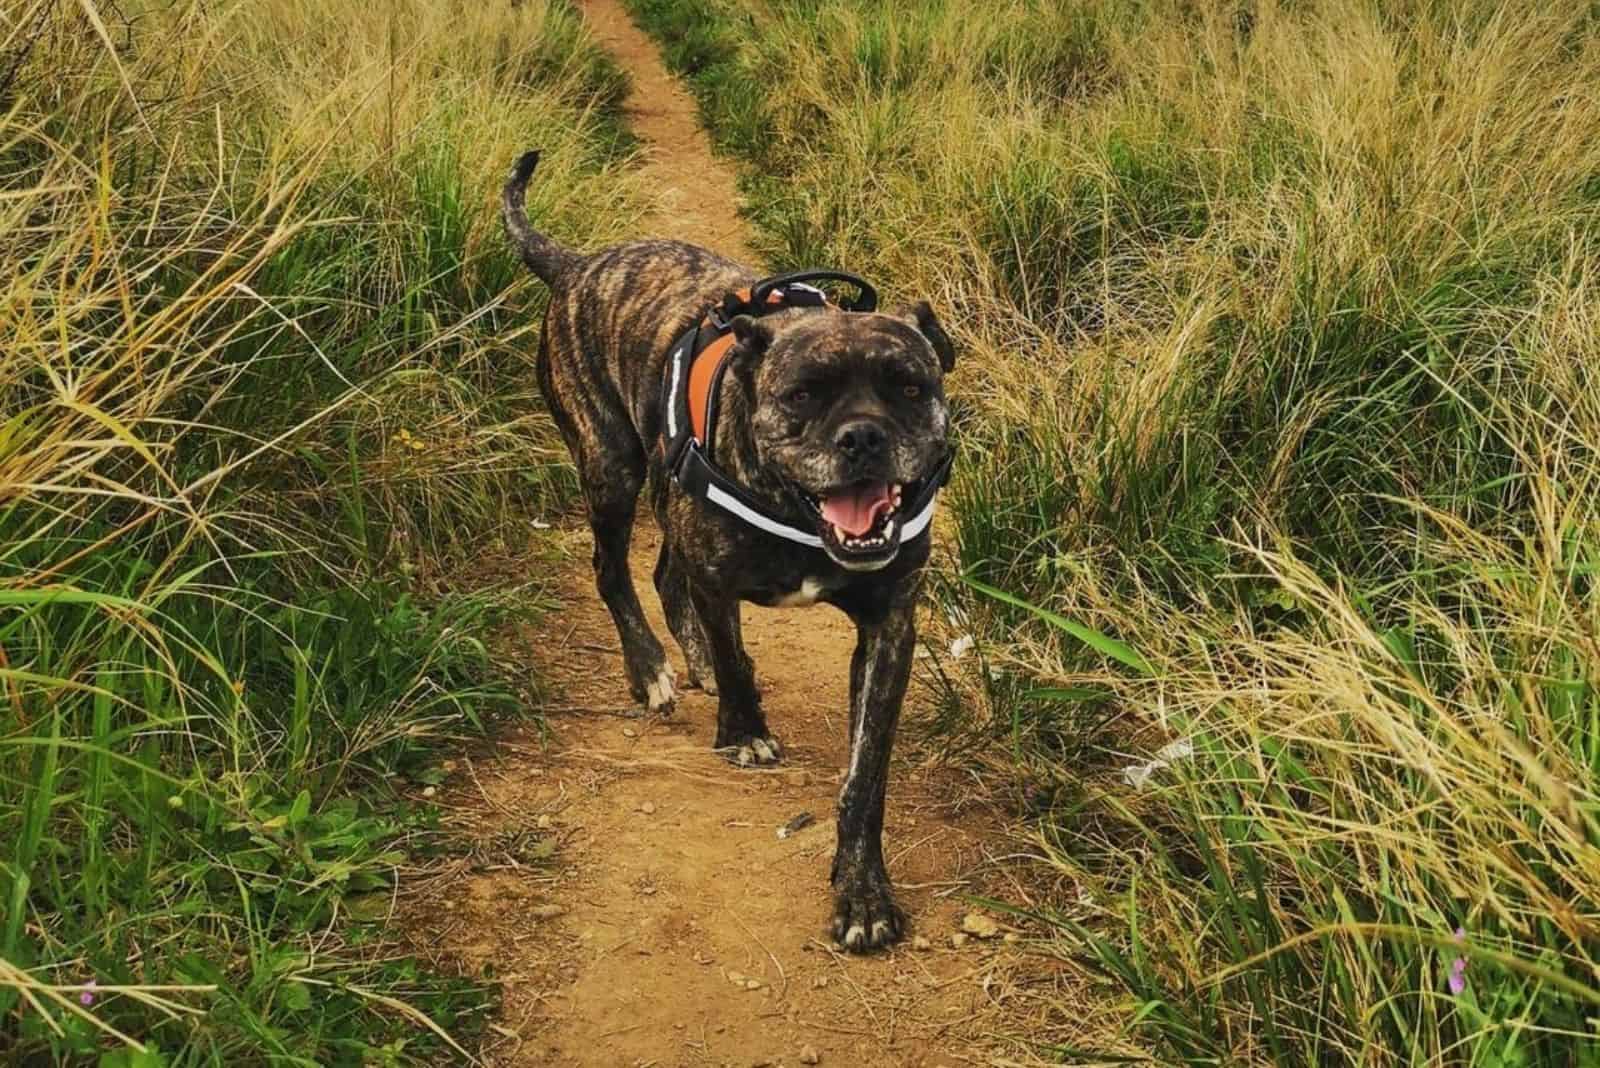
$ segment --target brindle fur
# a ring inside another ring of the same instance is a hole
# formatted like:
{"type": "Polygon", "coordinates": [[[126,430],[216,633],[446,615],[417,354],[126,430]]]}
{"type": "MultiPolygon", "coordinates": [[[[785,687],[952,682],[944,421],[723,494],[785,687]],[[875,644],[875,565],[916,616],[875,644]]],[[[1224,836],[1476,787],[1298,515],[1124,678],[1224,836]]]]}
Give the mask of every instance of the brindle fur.
{"type": "MultiPolygon", "coordinates": [[[[739,601],[777,605],[804,588],[847,613],[859,631],[851,666],[851,764],[839,801],[838,846],[833,864],[834,936],[851,950],[866,951],[900,939],[906,923],[892,896],[881,843],[888,761],[915,647],[914,614],[930,539],[920,536],[876,571],[848,570],[821,552],[776,539],[679,492],[662,467],[660,391],[670,343],[726,294],[759,280],[750,270],[700,247],[662,239],[630,242],[584,256],[560,247],[529,226],[522,197],[538,156],[530,152],[514,167],[503,196],[505,227],[529,267],[552,290],[536,364],[540,387],[577,467],[593,535],[597,585],[619,631],[631,693],[657,711],[671,711],[671,673],[663,648],[644,617],[628,568],[628,550],[637,497],[647,482],[663,541],[653,578],[669,625],[686,658],[689,684],[719,695],[716,745],[742,763],[776,763],[782,748],[768,728],[740,633],[739,601]]],[[[714,461],[772,510],[800,527],[811,523],[788,486],[798,484],[812,491],[863,479],[909,483],[930,473],[944,453],[947,419],[940,382],[954,354],[926,303],[895,314],[846,313],[833,308],[796,309],[734,322],[737,340],[722,388],[714,461]],[[885,449],[866,460],[839,456],[839,427],[864,421],[887,431],[885,449]],[[801,379],[831,383],[809,413],[782,404],[801,379]],[[915,402],[883,398],[885,376],[924,383],[925,395],[915,402]]]]}

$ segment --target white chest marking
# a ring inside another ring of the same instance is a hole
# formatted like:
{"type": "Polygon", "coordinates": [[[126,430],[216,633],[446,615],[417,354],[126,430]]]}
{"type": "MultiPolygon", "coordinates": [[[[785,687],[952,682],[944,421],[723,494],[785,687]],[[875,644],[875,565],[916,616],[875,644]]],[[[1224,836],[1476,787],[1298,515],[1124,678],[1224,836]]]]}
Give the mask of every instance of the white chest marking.
{"type": "Polygon", "coordinates": [[[790,607],[804,607],[814,605],[827,589],[819,580],[808,577],[803,580],[799,589],[784,595],[776,601],[777,606],[790,607]]]}

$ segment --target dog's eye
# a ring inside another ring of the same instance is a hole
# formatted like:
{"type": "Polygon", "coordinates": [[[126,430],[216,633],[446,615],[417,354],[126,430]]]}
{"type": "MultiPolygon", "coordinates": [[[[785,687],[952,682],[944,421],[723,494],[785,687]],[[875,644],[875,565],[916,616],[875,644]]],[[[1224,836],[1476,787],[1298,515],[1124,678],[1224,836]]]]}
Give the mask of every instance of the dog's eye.
{"type": "Polygon", "coordinates": [[[914,400],[920,398],[924,389],[918,384],[907,384],[902,387],[904,396],[908,399],[914,400]]]}
{"type": "Polygon", "coordinates": [[[786,398],[790,404],[798,406],[807,403],[811,398],[811,391],[805,388],[797,388],[790,391],[786,398]]]}

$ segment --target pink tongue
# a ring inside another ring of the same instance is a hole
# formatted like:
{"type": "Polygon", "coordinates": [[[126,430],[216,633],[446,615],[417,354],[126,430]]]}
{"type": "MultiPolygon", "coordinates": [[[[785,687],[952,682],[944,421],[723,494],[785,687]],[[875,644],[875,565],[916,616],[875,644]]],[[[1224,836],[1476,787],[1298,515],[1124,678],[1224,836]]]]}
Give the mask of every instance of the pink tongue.
{"type": "Polygon", "coordinates": [[[821,499],[821,511],[824,519],[853,537],[859,537],[871,529],[876,518],[880,513],[889,511],[892,506],[889,487],[886,483],[870,483],[854,487],[838,495],[828,496],[821,499]]]}

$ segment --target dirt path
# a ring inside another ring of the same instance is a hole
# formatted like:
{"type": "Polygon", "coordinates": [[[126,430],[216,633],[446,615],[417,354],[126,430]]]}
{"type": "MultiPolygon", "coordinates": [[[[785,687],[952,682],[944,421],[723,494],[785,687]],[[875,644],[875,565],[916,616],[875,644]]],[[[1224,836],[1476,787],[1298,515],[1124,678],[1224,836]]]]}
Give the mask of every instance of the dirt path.
{"type": "Polygon", "coordinates": [[[653,41],[631,21],[620,0],[579,0],[579,5],[593,32],[630,76],[633,87],[625,109],[630,126],[645,143],[647,154],[643,169],[647,186],[656,192],[656,207],[646,224],[650,236],[660,236],[700,243],[743,263],[758,262],[748,243],[746,227],[734,210],[739,203],[735,169],[711,151],[692,96],[664,66],[653,41]]]}
{"type": "MultiPolygon", "coordinates": [[[[992,855],[1012,849],[982,809],[960,812],[950,774],[897,764],[891,781],[885,852],[918,941],[872,959],[845,957],[826,942],[834,805],[845,750],[850,624],[833,610],[745,610],[744,633],[763,685],[768,716],[789,752],[785,766],[773,771],[736,771],[711,753],[715,699],[688,693],[670,723],[630,718],[615,631],[593,589],[586,529],[560,533],[569,551],[554,584],[561,607],[516,641],[554,693],[549,735],[507,738],[488,761],[465,760],[439,797],[447,821],[474,840],[471,856],[445,866],[413,890],[408,907],[417,941],[474,974],[489,970],[506,983],[506,1007],[483,1056],[494,1065],[671,1066],[799,1064],[931,1066],[1020,1062],[999,1060],[1030,997],[1020,976],[1045,970],[1005,938],[955,938],[970,907],[964,896],[997,888],[992,855]],[[781,840],[776,830],[803,812],[815,823],[781,840]]],[[[694,239],[752,261],[738,218],[732,169],[710,155],[691,101],[615,0],[582,4],[595,29],[635,79],[631,123],[647,144],[662,206],[651,222],[655,233],[694,239]]],[[[641,524],[632,556],[634,574],[653,626],[668,641],[650,580],[657,536],[641,524]]]]}

